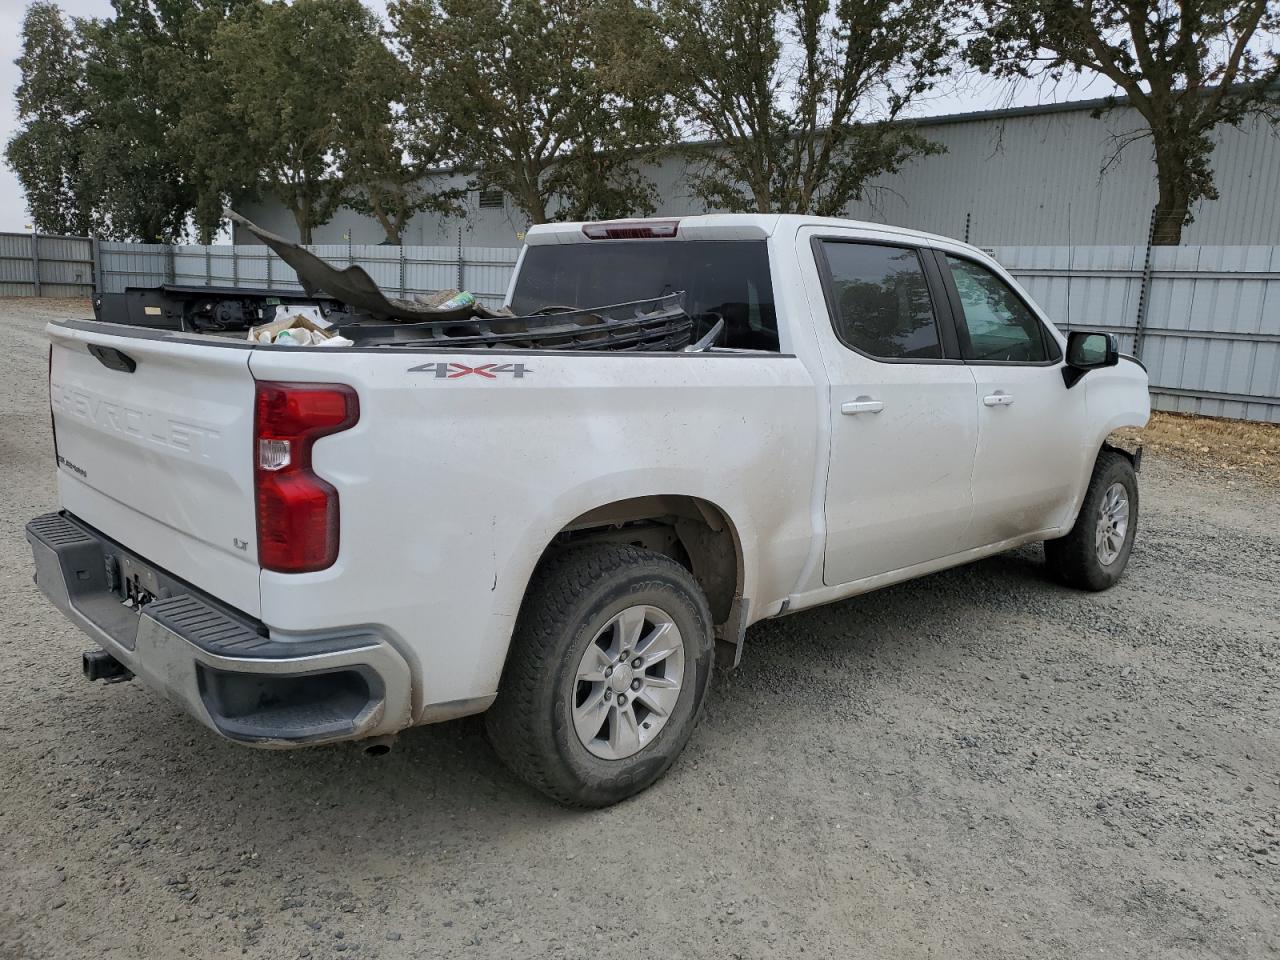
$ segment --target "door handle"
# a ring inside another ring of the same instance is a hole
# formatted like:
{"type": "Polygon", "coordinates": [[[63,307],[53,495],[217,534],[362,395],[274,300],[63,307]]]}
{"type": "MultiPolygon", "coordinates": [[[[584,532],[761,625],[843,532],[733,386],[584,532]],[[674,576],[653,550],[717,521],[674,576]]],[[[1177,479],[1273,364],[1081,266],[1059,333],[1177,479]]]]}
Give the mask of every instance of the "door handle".
{"type": "Polygon", "coordinates": [[[864,395],[858,397],[852,401],[843,402],[840,409],[843,415],[856,415],[862,413],[870,413],[875,414],[881,412],[884,406],[883,402],[864,395]]]}
{"type": "Polygon", "coordinates": [[[1014,401],[1014,396],[1005,392],[999,390],[992,394],[983,397],[983,401],[984,405],[991,407],[1011,405],[1014,401]]]}

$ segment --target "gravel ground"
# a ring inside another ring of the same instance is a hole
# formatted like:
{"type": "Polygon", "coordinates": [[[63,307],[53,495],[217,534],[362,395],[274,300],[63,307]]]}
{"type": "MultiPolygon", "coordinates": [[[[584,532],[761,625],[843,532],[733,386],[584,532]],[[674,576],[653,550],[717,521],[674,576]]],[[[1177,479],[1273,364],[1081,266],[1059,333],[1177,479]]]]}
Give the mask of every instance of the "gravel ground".
{"type": "Polygon", "coordinates": [[[1150,456],[1144,471],[1142,526],[1126,579],[1105,595],[1078,594],[1045,581],[1038,546],[752,629],[741,670],[717,678],[705,718],[686,754],[664,781],[636,799],[600,813],[567,813],[522,787],[497,764],[474,719],[407,732],[391,755],[373,760],[347,747],[267,754],[222,743],[141,684],[91,685],[79,678],[78,654],[88,644],[33,588],[23,522],[54,506],[41,319],[85,311],[76,303],[0,301],[3,517],[0,557],[0,883],[0,957],[212,958],[695,957],[789,958],[1270,957],[1280,955],[1280,504],[1275,488],[1238,477],[1231,482],[1150,456]]]}

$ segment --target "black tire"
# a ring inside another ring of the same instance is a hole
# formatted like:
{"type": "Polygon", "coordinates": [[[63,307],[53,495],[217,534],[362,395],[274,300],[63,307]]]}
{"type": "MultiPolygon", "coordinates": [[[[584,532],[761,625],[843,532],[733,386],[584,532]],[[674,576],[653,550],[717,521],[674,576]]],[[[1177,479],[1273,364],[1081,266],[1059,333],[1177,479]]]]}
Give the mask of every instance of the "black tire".
{"type": "Polygon", "coordinates": [[[1079,589],[1099,591],[1108,589],[1119,580],[1127,564],[1137,531],[1139,512],[1139,497],[1137,479],[1132,463],[1127,456],[1114,450],[1104,449],[1098,455],[1090,482],[1075,524],[1065,537],[1044,542],[1047,565],[1052,574],[1063,583],[1079,589]],[[1095,541],[1099,519],[1108,490],[1117,483],[1123,486],[1128,502],[1128,522],[1122,544],[1113,561],[1104,565],[1095,541]]]}
{"type": "Polygon", "coordinates": [[[532,578],[518,620],[496,701],[485,716],[488,736],[499,757],[519,778],[562,804],[583,808],[609,806],[646,789],[664,774],[684,748],[696,724],[710,680],[713,661],[712,622],[706,597],[687,569],[661,554],[626,545],[598,544],[569,549],[543,560],[532,578]],[[578,665],[590,642],[620,611],[641,604],[658,608],[679,628],[684,662],[678,698],[658,733],[630,757],[608,761],[589,752],[575,730],[572,717],[578,665]]]}

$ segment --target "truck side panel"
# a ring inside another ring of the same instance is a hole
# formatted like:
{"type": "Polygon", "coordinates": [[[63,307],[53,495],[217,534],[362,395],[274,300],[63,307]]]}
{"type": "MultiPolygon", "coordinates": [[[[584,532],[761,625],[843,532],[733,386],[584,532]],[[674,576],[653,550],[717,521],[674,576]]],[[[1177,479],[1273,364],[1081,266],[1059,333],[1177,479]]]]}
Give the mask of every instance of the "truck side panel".
{"type": "Polygon", "coordinates": [[[375,628],[404,654],[415,672],[415,717],[431,705],[482,698],[495,692],[514,622],[533,567],[554,535],[580,514],[620,499],[661,494],[697,496],[721,507],[740,535],[752,608],[787,596],[811,544],[810,497],[818,455],[812,420],[814,383],[799,359],[777,355],[658,355],[456,354],[379,350],[298,351],[255,349],[250,366],[256,379],[350,383],[360,395],[361,419],[355,428],[317,442],[312,464],[342,497],[339,561],[329,570],[296,576],[262,572],[262,619],[277,637],[363,624],[375,628]]]}

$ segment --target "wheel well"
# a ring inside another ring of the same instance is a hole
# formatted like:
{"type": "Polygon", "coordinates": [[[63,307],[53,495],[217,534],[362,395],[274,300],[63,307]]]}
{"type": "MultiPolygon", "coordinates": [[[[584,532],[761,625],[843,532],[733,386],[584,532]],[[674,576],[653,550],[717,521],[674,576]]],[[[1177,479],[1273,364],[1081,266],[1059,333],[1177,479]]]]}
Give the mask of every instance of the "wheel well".
{"type": "Polygon", "coordinates": [[[1114,443],[1109,439],[1103,442],[1100,452],[1105,451],[1109,451],[1117,453],[1129,459],[1133,467],[1135,472],[1139,472],[1141,468],[1142,456],[1142,447],[1139,443],[1133,451],[1131,451],[1114,443]]]}
{"type": "Polygon", "coordinates": [[[688,568],[707,596],[714,623],[721,625],[728,621],[741,594],[743,579],[743,558],[736,532],[725,514],[713,504],[699,498],[681,495],[655,495],[621,500],[587,511],[566,525],[552,540],[543,555],[578,544],[599,542],[626,543],[665,554],[688,568]]]}

